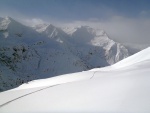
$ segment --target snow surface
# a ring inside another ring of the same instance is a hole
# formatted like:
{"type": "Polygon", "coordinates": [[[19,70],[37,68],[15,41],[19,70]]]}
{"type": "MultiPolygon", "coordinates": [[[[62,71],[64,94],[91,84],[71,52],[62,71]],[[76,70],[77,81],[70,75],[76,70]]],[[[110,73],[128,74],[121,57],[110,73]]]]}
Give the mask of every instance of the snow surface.
{"type": "Polygon", "coordinates": [[[24,84],[18,88],[0,93],[0,112],[3,113],[48,113],[92,113],[150,113],[150,77],[149,75],[150,71],[149,66],[150,68],[150,55],[149,57],[150,48],[148,48],[132,56],[117,63],[112,66],[107,67],[79,73],[69,74],[43,80],[39,80],[30,82],[28,84],[24,84]]]}

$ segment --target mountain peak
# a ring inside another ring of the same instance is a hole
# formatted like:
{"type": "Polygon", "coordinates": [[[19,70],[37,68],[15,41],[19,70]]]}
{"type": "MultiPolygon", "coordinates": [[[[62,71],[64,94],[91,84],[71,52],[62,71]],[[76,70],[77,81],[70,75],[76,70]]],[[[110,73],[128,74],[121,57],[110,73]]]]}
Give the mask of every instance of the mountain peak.
{"type": "Polygon", "coordinates": [[[7,16],[3,18],[6,20],[13,20],[11,17],[7,16]]]}
{"type": "Polygon", "coordinates": [[[7,29],[8,25],[11,23],[11,19],[7,17],[3,18],[1,18],[0,21],[0,30],[3,30],[7,29]]]}
{"type": "Polygon", "coordinates": [[[82,26],[78,26],[78,28],[92,28],[90,26],[86,25],[80,25],[82,26]]]}
{"type": "Polygon", "coordinates": [[[55,29],[56,27],[54,25],[50,24],[49,23],[46,29],[47,30],[55,29]]]}
{"type": "Polygon", "coordinates": [[[3,21],[6,21],[10,23],[11,22],[19,23],[17,21],[12,18],[8,16],[7,16],[3,18],[3,21]]]}
{"type": "Polygon", "coordinates": [[[102,29],[93,27],[86,25],[79,25],[81,26],[72,27],[72,26],[70,27],[66,27],[62,28],[63,31],[70,35],[72,35],[76,32],[83,32],[83,31],[87,33],[89,33],[95,36],[106,36],[107,35],[105,31],[102,29]]]}
{"type": "Polygon", "coordinates": [[[51,24],[42,23],[44,24],[38,24],[33,27],[33,29],[34,29],[38,32],[40,33],[45,31],[46,30],[57,28],[53,25],[51,24]]]}
{"type": "Polygon", "coordinates": [[[22,24],[18,22],[12,18],[8,16],[7,16],[3,18],[0,18],[0,29],[4,29],[3,30],[7,29],[10,25],[10,24],[14,26],[22,24]]]}

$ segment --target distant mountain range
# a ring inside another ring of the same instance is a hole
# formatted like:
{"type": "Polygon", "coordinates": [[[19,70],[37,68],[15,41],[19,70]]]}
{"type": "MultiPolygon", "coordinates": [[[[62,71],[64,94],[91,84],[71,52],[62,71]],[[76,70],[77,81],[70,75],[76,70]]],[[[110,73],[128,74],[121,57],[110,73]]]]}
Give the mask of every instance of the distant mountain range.
{"type": "Polygon", "coordinates": [[[37,25],[33,27],[26,26],[20,23],[9,17],[4,18],[0,18],[0,78],[0,91],[6,90],[15,87],[19,86],[21,84],[32,80],[45,78],[70,73],[88,70],[94,68],[107,66],[115,63],[129,56],[130,54],[127,48],[121,44],[116,42],[109,38],[104,30],[92,28],[88,26],[82,26],[70,28],[59,28],[54,26],[50,24],[43,24],[37,25]]]}

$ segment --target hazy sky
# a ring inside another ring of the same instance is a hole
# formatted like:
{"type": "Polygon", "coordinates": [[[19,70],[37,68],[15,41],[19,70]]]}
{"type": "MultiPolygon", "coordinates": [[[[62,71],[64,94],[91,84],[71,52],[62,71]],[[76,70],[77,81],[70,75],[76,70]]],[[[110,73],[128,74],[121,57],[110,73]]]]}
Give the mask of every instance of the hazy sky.
{"type": "MultiPolygon", "coordinates": [[[[49,18],[60,20],[85,20],[93,18],[103,19],[107,19],[111,17],[116,15],[129,17],[134,18],[136,18],[142,15],[143,13],[143,16],[150,16],[150,15],[147,14],[147,10],[149,13],[150,9],[150,0],[0,0],[0,11],[6,13],[6,15],[10,13],[19,14],[19,13],[25,16],[30,17],[36,17],[44,19],[51,19],[49,18]]],[[[11,14],[12,16],[14,15],[12,14],[11,14]]]]}
{"type": "Polygon", "coordinates": [[[27,24],[30,24],[43,23],[43,21],[49,22],[58,25],[70,25],[85,24],[93,26],[98,26],[106,30],[106,31],[110,37],[124,43],[146,44],[150,44],[150,0],[0,0],[0,16],[4,17],[5,16],[10,16],[27,24]]]}

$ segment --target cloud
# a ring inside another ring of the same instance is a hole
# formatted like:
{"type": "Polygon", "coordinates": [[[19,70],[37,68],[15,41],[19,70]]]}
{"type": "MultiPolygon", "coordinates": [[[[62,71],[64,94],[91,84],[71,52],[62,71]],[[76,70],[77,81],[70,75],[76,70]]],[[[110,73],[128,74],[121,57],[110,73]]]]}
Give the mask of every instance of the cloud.
{"type": "Polygon", "coordinates": [[[45,22],[41,19],[37,18],[33,18],[31,19],[25,19],[19,20],[24,24],[29,26],[33,26],[39,24],[43,24],[47,22],[45,22]]]}
{"type": "Polygon", "coordinates": [[[106,20],[95,19],[91,19],[84,21],[76,21],[68,23],[64,23],[59,26],[70,26],[87,25],[93,27],[97,27],[105,30],[109,37],[119,42],[129,44],[129,43],[135,45],[133,44],[146,45],[150,45],[150,18],[130,18],[119,16],[115,16],[111,18],[106,20]]]}
{"type": "Polygon", "coordinates": [[[28,16],[23,14],[17,10],[12,9],[12,10],[7,9],[5,10],[0,10],[0,16],[4,17],[5,16],[10,16],[16,20],[26,25],[34,26],[34,25],[38,24],[47,23],[51,23],[59,27],[60,25],[61,27],[68,26],[72,26],[87,25],[93,27],[97,27],[105,30],[109,37],[116,41],[123,43],[127,43],[140,45],[149,45],[150,47],[150,11],[148,10],[143,10],[140,12],[138,17],[132,17],[134,18],[122,16],[113,16],[118,14],[110,12],[112,14],[109,18],[103,19],[102,19],[95,17],[94,16],[86,20],[84,19],[82,22],[79,18],[79,20],[69,20],[63,21],[65,20],[59,20],[53,19],[49,17],[45,18],[34,17],[28,16]]]}
{"type": "Polygon", "coordinates": [[[150,44],[150,31],[149,33],[150,25],[150,19],[146,18],[138,18],[140,19],[132,18],[116,17],[112,18],[111,20],[104,22],[101,24],[103,27],[108,33],[112,38],[124,43],[128,43],[143,44],[150,44]]]}
{"type": "Polygon", "coordinates": [[[150,10],[142,10],[139,14],[139,16],[144,17],[150,17],[150,10]]]}

